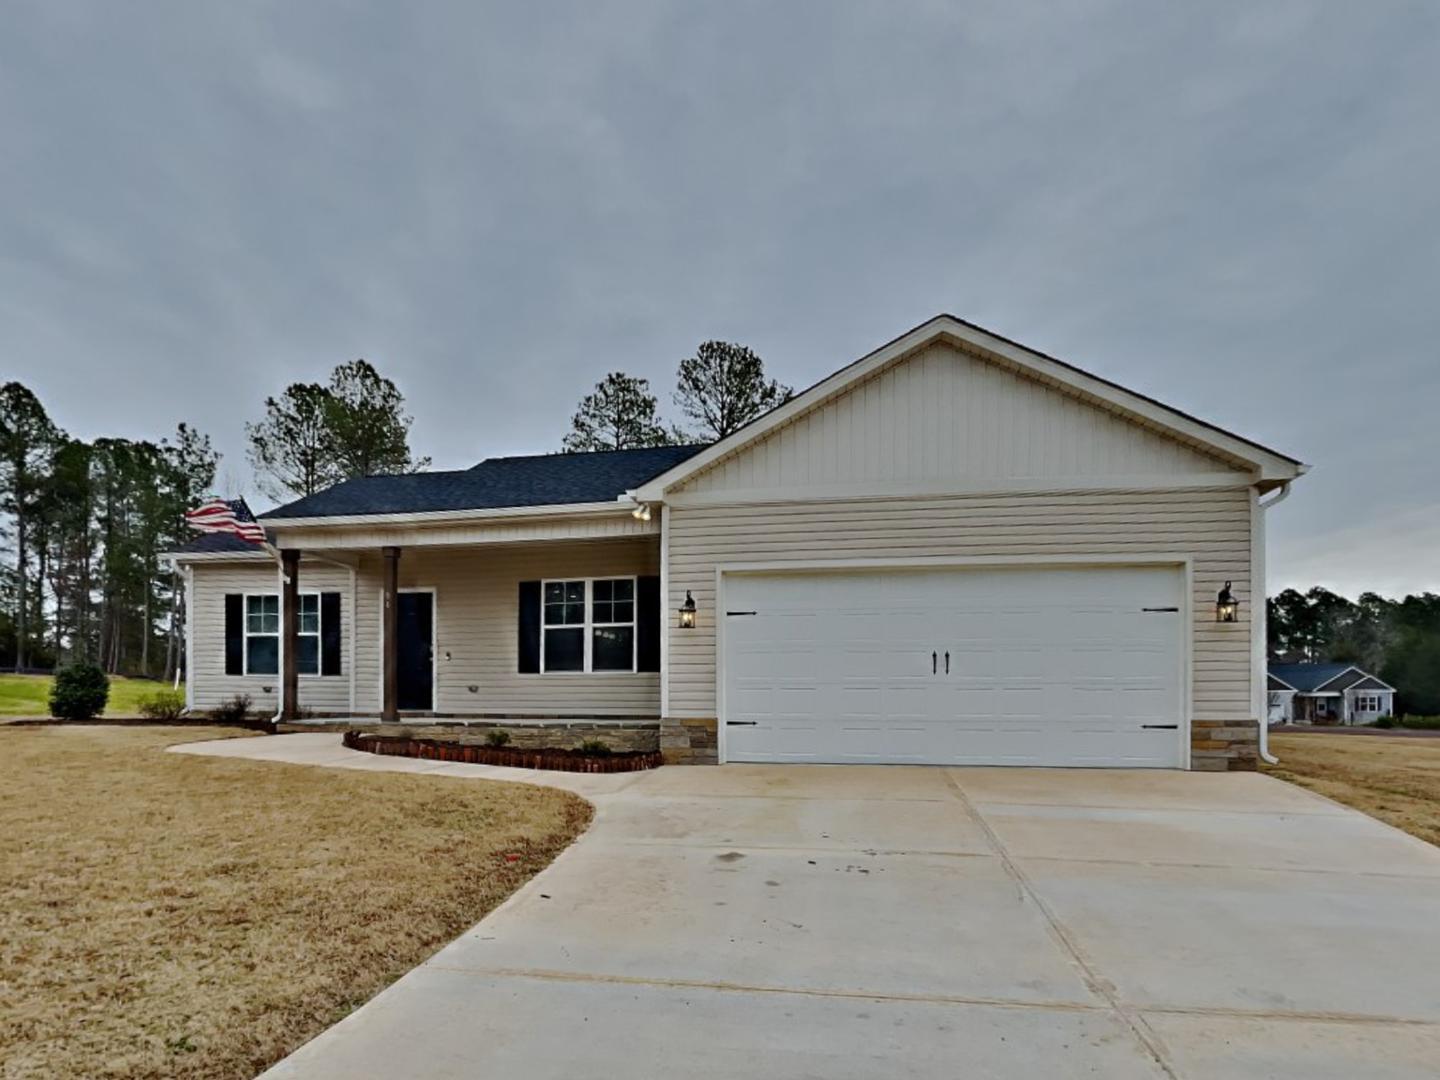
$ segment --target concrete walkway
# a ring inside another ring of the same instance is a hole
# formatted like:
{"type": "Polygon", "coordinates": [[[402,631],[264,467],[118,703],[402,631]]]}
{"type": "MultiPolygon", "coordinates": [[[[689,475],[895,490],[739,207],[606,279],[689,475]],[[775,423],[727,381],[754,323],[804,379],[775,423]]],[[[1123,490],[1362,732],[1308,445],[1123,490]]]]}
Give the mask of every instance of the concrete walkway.
{"type": "Polygon", "coordinates": [[[1391,1080],[1440,1074],[1440,850],[1296,787],[1255,774],[862,767],[725,766],[594,777],[378,757],[342,749],[336,736],[303,734],[189,745],[175,750],[323,766],[540,782],[579,792],[597,805],[596,824],[556,862],[472,930],[266,1074],[277,1078],[644,1077],[1049,1077],[1391,1080]]]}

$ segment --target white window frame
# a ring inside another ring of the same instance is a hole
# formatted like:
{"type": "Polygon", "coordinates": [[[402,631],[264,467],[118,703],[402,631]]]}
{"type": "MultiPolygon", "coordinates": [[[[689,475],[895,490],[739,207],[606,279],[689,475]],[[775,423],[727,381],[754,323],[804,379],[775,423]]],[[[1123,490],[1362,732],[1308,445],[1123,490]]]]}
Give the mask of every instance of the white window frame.
{"type": "MultiPolygon", "coordinates": [[[[283,645],[280,639],[283,633],[284,619],[283,594],[276,592],[252,592],[243,594],[242,628],[244,660],[243,670],[246,677],[280,678],[283,674],[283,645]],[[249,627],[249,603],[252,598],[275,598],[277,602],[278,629],[274,632],[250,632],[249,627]],[[277,644],[277,672],[251,672],[249,643],[252,637],[275,637],[277,644]]],[[[323,607],[319,590],[305,590],[298,593],[299,598],[314,597],[316,609],[316,632],[300,632],[297,637],[314,637],[316,641],[316,668],[314,672],[298,672],[299,676],[305,678],[319,678],[323,669],[323,607]]]]}
{"type": "Polygon", "coordinates": [[[637,673],[638,659],[638,618],[639,614],[638,575],[621,575],[578,576],[543,579],[541,583],[540,608],[540,674],[556,676],[575,675],[624,675],[637,673]],[[593,670],[593,630],[611,627],[628,627],[632,629],[632,647],[631,664],[629,670],[621,669],[593,670]],[[593,617],[594,583],[598,581],[630,581],[632,586],[632,619],[628,622],[595,622],[593,617]],[[545,595],[549,584],[565,584],[583,581],[584,587],[583,605],[584,611],[584,623],[547,624],[545,620],[546,610],[545,595]],[[547,629],[578,629],[583,631],[583,666],[581,670],[549,671],[547,665],[546,647],[547,629]]]}
{"type": "Polygon", "coordinates": [[[1360,712],[1370,712],[1379,713],[1382,708],[1381,696],[1378,692],[1372,691],[1358,693],[1355,698],[1355,711],[1360,712]]]}

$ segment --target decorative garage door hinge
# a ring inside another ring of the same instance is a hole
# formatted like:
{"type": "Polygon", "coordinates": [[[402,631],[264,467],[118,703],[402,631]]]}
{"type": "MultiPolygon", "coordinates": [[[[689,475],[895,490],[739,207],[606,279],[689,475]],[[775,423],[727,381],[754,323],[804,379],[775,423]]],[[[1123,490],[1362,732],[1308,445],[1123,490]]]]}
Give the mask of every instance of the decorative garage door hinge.
{"type": "Polygon", "coordinates": [[[726,616],[752,616],[758,614],[758,612],[753,610],[735,610],[735,611],[726,611],[726,616]]]}
{"type": "Polygon", "coordinates": [[[725,726],[758,726],[758,721],[727,721],[725,726]]]}
{"type": "Polygon", "coordinates": [[[1178,730],[1179,725],[1173,723],[1169,724],[1142,724],[1141,728],[1147,730],[1178,730]]]}
{"type": "Polygon", "coordinates": [[[1175,606],[1165,606],[1163,607],[1145,607],[1140,610],[1146,613],[1177,613],[1180,609],[1175,606]]]}

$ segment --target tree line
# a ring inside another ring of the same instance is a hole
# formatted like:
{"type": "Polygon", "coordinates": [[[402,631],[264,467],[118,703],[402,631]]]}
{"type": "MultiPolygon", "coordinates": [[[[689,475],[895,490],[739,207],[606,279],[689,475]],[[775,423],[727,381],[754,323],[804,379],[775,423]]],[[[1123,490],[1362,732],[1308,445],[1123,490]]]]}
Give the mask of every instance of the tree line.
{"type": "MultiPolygon", "coordinates": [[[[17,381],[0,386],[0,540],[10,556],[0,568],[0,668],[46,670],[74,658],[97,662],[109,673],[172,678],[183,661],[183,593],[179,576],[162,562],[163,553],[194,538],[184,521],[184,512],[211,494],[220,459],[208,436],[181,422],[172,436],[155,441],[102,437],[86,442],[62,431],[33,392],[17,381]]],[[[278,499],[308,494],[352,476],[412,471],[429,463],[412,455],[408,443],[410,421],[396,385],[363,359],[337,366],[327,384],[297,383],[265,402],[262,418],[246,426],[249,455],[260,488],[278,499]]]]}
{"type": "MultiPolygon", "coordinates": [[[[17,381],[0,386],[0,541],[9,557],[0,564],[0,668],[45,670],[70,659],[93,660],[111,673],[172,678],[183,661],[183,583],[162,561],[163,553],[193,538],[183,514],[212,492],[220,458],[209,437],[185,422],[159,441],[101,437],[86,441],[62,431],[33,392],[17,381]]],[[[259,490],[280,501],[310,495],[351,477],[416,472],[431,463],[410,449],[411,418],[395,383],[362,359],[338,365],[325,383],[296,382],[264,401],[261,416],[245,426],[247,454],[259,490]]],[[[745,346],[710,340],[679,364],[674,399],[684,423],[666,425],[646,380],[612,372],[581,400],[562,449],[580,451],[712,441],[732,432],[790,397],[790,389],[765,376],[761,359],[745,346]]]]}
{"type": "Polygon", "coordinates": [[[161,553],[187,539],[182,514],[212,485],[219,458],[208,437],[182,422],[170,437],[155,441],[103,437],[88,441],[71,437],[55,424],[37,397],[21,383],[11,382],[0,388],[0,530],[14,555],[0,579],[0,664],[18,669],[51,667],[63,657],[77,656],[97,661],[108,670],[152,674],[172,673],[179,662],[177,582],[161,565],[161,553]]]}
{"type": "Polygon", "coordinates": [[[1268,646],[1270,659],[1291,662],[1349,662],[1379,677],[1397,690],[1397,711],[1421,715],[1440,715],[1440,595],[1427,592],[1394,600],[1366,591],[1355,602],[1317,586],[1303,593],[1290,588],[1268,599],[1268,646]]]}

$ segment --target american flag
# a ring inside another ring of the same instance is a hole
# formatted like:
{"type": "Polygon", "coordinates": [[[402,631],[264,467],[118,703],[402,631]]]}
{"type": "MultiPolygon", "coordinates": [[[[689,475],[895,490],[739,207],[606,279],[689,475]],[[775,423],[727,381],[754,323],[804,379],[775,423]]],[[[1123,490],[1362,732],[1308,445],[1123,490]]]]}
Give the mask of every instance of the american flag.
{"type": "Polygon", "coordinates": [[[228,500],[213,498],[186,512],[185,517],[187,524],[198,531],[209,533],[229,533],[252,543],[262,544],[266,542],[266,535],[263,527],[256,522],[244,499],[228,500]]]}

